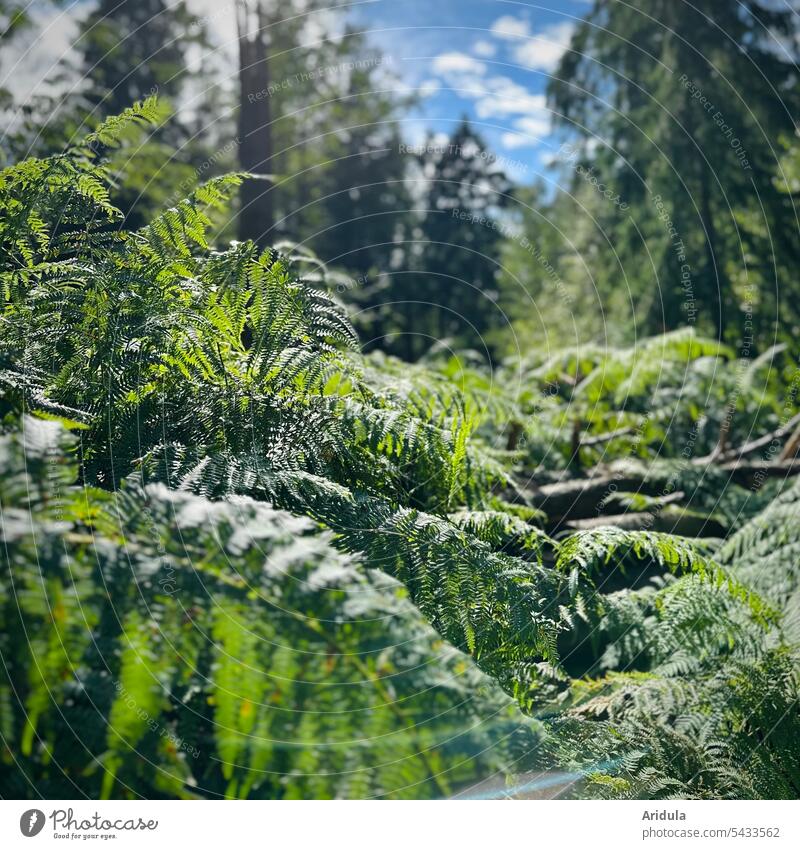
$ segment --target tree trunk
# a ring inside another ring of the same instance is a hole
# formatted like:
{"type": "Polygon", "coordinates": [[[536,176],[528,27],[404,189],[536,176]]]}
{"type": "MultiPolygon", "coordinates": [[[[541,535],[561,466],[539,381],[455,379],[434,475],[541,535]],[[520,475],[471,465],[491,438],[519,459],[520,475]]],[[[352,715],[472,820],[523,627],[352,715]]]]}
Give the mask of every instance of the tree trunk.
{"type": "MultiPolygon", "coordinates": [[[[240,65],[239,71],[240,91],[238,154],[240,169],[256,175],[270,175],[273,152],[270,78],[266,26],[266,15],[261,4],[254,13],[245,0],[237,0],[237,17],[240,65]]],[[[265,179],[244,180],[240,192],[240,209],[238,223],[238,235],[241,240],[251,239],[264,248],[269,243],[274,220],[272,185],[265,179]]]]}

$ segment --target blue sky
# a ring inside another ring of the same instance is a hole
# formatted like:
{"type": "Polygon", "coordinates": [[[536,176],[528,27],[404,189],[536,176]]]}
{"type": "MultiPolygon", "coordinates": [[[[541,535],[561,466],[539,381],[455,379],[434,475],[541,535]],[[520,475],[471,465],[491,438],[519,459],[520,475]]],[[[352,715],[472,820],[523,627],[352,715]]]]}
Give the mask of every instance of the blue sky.
{"type": "Polygon", "coordinates": [[[523,3],[510,0],[374,0],[353,5],[352,16],[391,60],[393,69],[405,85],[420,89],[422,98],[418,111],[405,122],[406,135],[414,141],[421,141],[428,127],[437,133],[448,134],[465,113],[475,123],[488,145],[511,166],[505,169],[528,181],[544,170],[558,146],[549,133],[550,122],[544,95],[547,79],[563,52],[576,23],[591,7],[585,0],[563,0],[546,4],[523,3]]]}

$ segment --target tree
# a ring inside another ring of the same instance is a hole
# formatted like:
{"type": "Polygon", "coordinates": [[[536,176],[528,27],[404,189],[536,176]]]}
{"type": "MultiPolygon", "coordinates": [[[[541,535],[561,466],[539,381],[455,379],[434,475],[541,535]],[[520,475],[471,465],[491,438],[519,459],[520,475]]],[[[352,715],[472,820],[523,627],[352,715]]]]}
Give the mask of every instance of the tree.
{"type": "Polygon", "coordinates": [[[303,242],[326,261],[332,261],[362,276],[374,265],[382,263],[395,234],[396,209],[406,206],[402,180],[407,159],[400,154],[396,115],[404,100],[390,93],[376,76],[385,70],[382,53],[370,47],[364,35],[344,25],[341,14],[332,13],[323,2],[297,2],[287,5],[261,0],[246,2],[237,2],[240,60],[239,127],[239,162],[241,169],[264,178],[242,184],[238,235],[264,244],[280,236],[303,242]],[[308,34],[321,28],[324,36],[308,34]]]}
{"type": "Polygon", "coordinates": [[[772,325],[763,293],[738,274],[755,242],[753,233],[741,227],[738,210],[764,208],[778,251],[792,250],[797,222],[783,215],[785,206],[772,180],[776,170],[774,139],[792,130],[798,103],[793,52],[781,48],[795,39],[793,13],[751,0],[701,0],[693,3],[652,0],[633,6],[616,0],[599,0],[578,28],[547,90],[557,125],[583,140],[578,161],[585,168],[594,168],[604,182],[613,184],[631,207],[630,215],[620,216],[613,204],[598,204],[599,229],[607,238],[591,236],[606,268],[616,267],[615,256],[638,281],[632,297],[648,299],[645,330],[663,330],[693,321],[693,316],[720,337],[733,340],[772,325]]]}
{"type": "MultiPolygon", "coordinates": [[[[267,178],[273,163],[272,97],[270,53],[276,41],[277,29],[268,10],[268,4],[262,0],[237,0],[236,7],[239,54],[239,119],[238,154],[240,169],[253,175],[267,178]]],[[[240,192],[240,210],[238,224],[239,239],[249,239],[264,244],[274,223],[273,198],[270,187],[261,181],[250,179],[243,183],[240,192]]]]}
{"type": "Polygon", "coordinates": [[[177,101],[187,75],[186,53],[192,41],[196,41],[197,21],[188,11],[183,1],[169,5],[162,0],[101,0],[81,24],[79,37],[76,43],[80,51],[83,76],[88,83],[84,96],[92,106],[101,107],[104,114],[117,114],[147,96],[157,94],[162,98],[177,101]]]}
{"type": "Polygon", "coordinates": [[[371,269],[386,268],[409,215],[410,199],[406,179],[410,158],[404,151],[398,116],[413,100],[391,93],[392,68],[380,51],[371,47],[363,35],[348,28],[322,52],[317,53],[314,67],[300,75],[301,81],[296,87],[292,121],[281,122],[280,137],[288,171],[278,193],[284,225],[292,238],[308,243],[321,258],[344,268],[362,279],[371,269]]]}
{"type": "MultiPolygon", "coordinates": [[[[531,185],[515,188],[513,205],[507,211],[510,232],[501,245],[498,284],[498,303],[509,323],[489,335],[497,351],[516,355],[532,346],[546,350],[554,350],[571,343],[602,336],[604,318],[593,281],[593,270],[590,257],[581,255],[576,246],[586,240],[591,225],[568,193],[551,194],[542,183],[531,185]]],[[[619,335],[616,342],[624,341],[619,335]]],[[[583,197],[584,203],[592,199],[583,197]]]]}
{"type": "MultiPolygon", "coordinates": [[[[18,0],[0,0],[0,45],[7,45],[20,33],[25,31],[30,25],[30,13],[27,4],[18,0]]],[[[5,108],[13,101],[10,92],[4,87],[0,87],[0,108],[5,108]]]]}
{"type": "Polygon", "coordinates": [[[175,112],[174,120],[164,120],[127,152],[125,159],[118,157],[112,163],[122,179],[114,200],[124,212],[130,227],[139,226],[158,210],[171,205],[201,180],[214,173],[214,169],[198,170],[211,159],[217,162],[217,170],[231,164],[204,125],[206,115],[213,111],[213,86],[204,86],[203,103],[195,102],[190,110],[185,109],[189,82],[198,74],[189,70],[188,55],[191,48],[208,48],[207,34],[204,24],[188,10],[185,2],[169,3],[164,0],[103,0],[82,22],[76,46],[80,54],[79,74],[86,84],[71,107],[82,123],[94,124],[103,114],[118,114],[133,104],[154,95],[158,96],[164,119],[175,112]],[[199,117],[191,118],[188,112],[193,112],[199,117]],[[171,167],[163,167],[166,158],[171,167]]]}
{"type": "Polygon", "coordinates": [[[456,339],[459,344],[484,346],[483,333],[504,322],[497,304],[496,278],[500,246],[505,232],[499,214],[509,204],[512,186],[468,121],[464,119],[446,143],[438,144],[429,136],[420,155],[421,179],[425,186],[424,212],[413,235],[414,251],[410,258],[410,273],[398,283],[399,292],[390,289],[389,296],[400,295],[403,305],[402,332],[405,336],[407,356],[418,356],[436,340],[456,339]]]}

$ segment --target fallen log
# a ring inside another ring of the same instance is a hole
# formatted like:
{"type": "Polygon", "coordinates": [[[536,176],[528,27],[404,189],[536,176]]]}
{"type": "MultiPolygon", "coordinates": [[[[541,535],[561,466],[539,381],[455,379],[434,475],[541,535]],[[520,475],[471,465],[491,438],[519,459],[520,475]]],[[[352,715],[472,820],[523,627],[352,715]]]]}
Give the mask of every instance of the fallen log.
{"type": "MultiPolygon", "coordinates": [[[[529,493],[531,505],[547,513],[551,530],[561,528],[576,520],[602,518],[608,514],[617,515],[624,512],[624,507],[608,503],[609,497],[616,493],[640,494],[655,497],[671,496],[676,490],[665,483],[664,469],[649,469],[626,463],[617,468],[588,478],[577,478],[541,486],[529,493]]],[[[800,474],[800,459],[778,460],[770,462],[737,459],[725,462],[708,463],[707,468],[726,473],[730,482],[757,491],[766,479],[800,474]]],[[[689,490],[686,494],[686,503],[691,505],[693,493],[689,490]]]]}

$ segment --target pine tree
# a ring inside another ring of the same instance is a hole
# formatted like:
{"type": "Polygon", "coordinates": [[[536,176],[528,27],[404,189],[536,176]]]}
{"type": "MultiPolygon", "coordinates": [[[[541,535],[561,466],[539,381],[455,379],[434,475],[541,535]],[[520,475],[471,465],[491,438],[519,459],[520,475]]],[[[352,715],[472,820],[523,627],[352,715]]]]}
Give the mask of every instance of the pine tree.
{"type": "Polygon", "coordinates": [[[751,314],[756,312],[762,331],[770,324],[770,302],[738,273],[747,262],[754,235],[741,225],[738,212],[763,208],[773,230],[775,252],[790,251],[796,222],[780,214],[785,208],[772,180],[777,168],[773,141],[792,130],[798,104],[791,42],[794,37],[793,12],[756,2],[706,0],[696,3],[648,0],[635,6],[615,0],[599,0],[579,27],[549,86],[549,97],[558,125],[585,140],[577,162],[593,169],[631,205],[630,214],[621,216],[612,204],[598,202],[598,233],[590,237],[600,254],[593,266],[613,270],[617,285],[624,285],[619,263],[634,282],[633,296],[647,302],[646,331],[668,329],[690,322],[693,309],[700,324],[730,341],[752,332],[751,314]],[[644,258],[652,257],[652,272],[644,258]]]}
{"type": "Polygon", "coordinates": [[[411,274],[398,285],[403,302],[403,333],[407,335],[406,354],[417,356],[438,340],[449,339],[478,348],[485,346],[484,333],[504,322],[497,303],[498,255],[505,231],[499,215],[511,199],[511,184],[480,137],[465,118],[445,144],[437,143],[429,136],[420,159],[422,178],[426,187],[423,216],[414,234],[415,248],[411,261],[411,274]]]}

